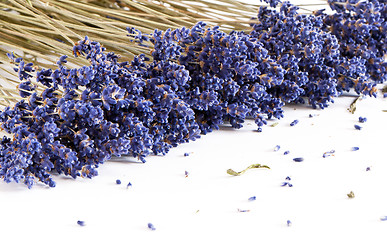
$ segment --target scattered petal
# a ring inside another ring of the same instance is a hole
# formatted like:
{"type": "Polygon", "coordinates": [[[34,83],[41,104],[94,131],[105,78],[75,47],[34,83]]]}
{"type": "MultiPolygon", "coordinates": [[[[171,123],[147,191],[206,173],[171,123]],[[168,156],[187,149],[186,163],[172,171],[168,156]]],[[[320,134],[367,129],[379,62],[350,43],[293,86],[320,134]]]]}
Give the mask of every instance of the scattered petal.
{"type": "Polygon", "coordinates": [[[153,231],[156,230],[156,229],[152,223],[148,223],[148,228],[153,231]]]}
{"type": "Polygon", "coordinates": [[[85,222],[80,220],[78,220],[77,223],[79,226],[85,226],[85,222]]]}
{"type": "Polygon", "coordinates": [[[287,225],[289,228],[292,224],[293,223],[289,220],[287,220],[287,225]]]}
{"type": "Polygon", "coordinates": [[[335,152],[335,150],[331,150],[331,151],[326,152],[323,154],[323,158],[330,157],[328,156],[333,156],[335,152]]]}
{"type": "Polygon", "coordinates": [[[237,208],[238,212],[250,212],[250,210],[243,210],[238,208],[238,210],[237,208]]]}
{"type": "Polygon", "coordinates": [[[368,120],[367,119],[366,117],[361,117],[360,115],[359,120],[360,123],[364,123],[368,120]]]}
{"type": "Polygon", "coordinates": [[[356,130],[361,130],[363,128],[360,126],[355,124],[354,127],[356,130]]]}
{"type": "Polygon", "coordinates": [[[289,126],[294,126],[298,124],[299,122],[300,121],[296,119],[297,120],[295,120],[289,124],[291,125],[289,126]]]}
{"type": "Polygon", "coordinates": [[[298,162],[303,162],[304,160],[304,158],[300,157],[296,157],[298,158],[293,158],[293,161],[298,162]]]}

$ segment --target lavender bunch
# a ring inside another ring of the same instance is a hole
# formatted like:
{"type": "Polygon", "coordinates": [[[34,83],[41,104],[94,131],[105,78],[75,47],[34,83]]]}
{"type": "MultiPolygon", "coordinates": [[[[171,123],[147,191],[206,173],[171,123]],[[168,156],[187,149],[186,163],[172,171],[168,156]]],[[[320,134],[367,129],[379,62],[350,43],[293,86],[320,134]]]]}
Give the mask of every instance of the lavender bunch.
{"type": "MultiPolygon", "coordinates": [[[[315,108],[324,108],[344,91],[354,89],[357,93],[372,96],[376,95],[376,83],[384,80],[385,76],[372,77],[378,71],[383,72],[383,63],[377,69],[370,63],[378,61],[378,56],[385,55],[385,48],[378,47],[378,51],[367,60],[364,54],[351,54],[345,51],[341,41],[346,35],[337,35],[330,26],[329,16],[319,11],[312,15],[297,14],[298,7],[286,2],[268,0],[270,7],[264,6],[260,8],[251,32],[236,31],[224,32],[218,27],[209,27],[201,21],[190,28],[184,27],[166,31],[154,30],[152,34],[145,34],[134,28],[127,28],[129,40],[143,49],[151,50],[149,54],[139,54],[130,61],[120,62],[119,56],[106,50],[101,44],[86,37],[73,47],[73,55],[86,60],[88,64],[78,68],[68,68],[66,54],[58,59],[56,68],[39,69],[12,53],[8,55],[20,80],[18,88],[20,99],[13,107],[6,107],[0,114],[1,128],[14,137],[3,137],[0,144],[0,177],[7,182],[24,182],[29,188],[38,181],[52,187],[56,186],[50,174],[55,172],[76,178],[80,176],[91,178],[98,174],[97,168],[113,156],[133,156],[144,162],[149,154],[167,154],[170,148],[196,139],[218,128],[220,124],[228,123],[235,128],[241,128],[246,118],[254,118],[259,131],[269,118],[282,118],[284,103],[308,103],[315,108]]],[[[385,33],[374,31],[367,37],[368,45],[379,46],[371,37],[385,39],[385,33]]],[[[384,19],[380,17],[381,26],[385,26],[384,19]]],[[[379,9],[385,9],[383,3],[379,3],[379,9]]],[[[361,30],[355,27],[351,35],[361,30]]],[[[339,14],[345,14],[338,7],[339,14]]],[[[354,18],[351,13],[347,18],[354,18]]]]}
{"type": "MultiPolygon", "coordinates": [[[[342,49],[342,39],[328,29],[326,25],[326,21],[327,15],[323,15],[321,11],[316,11],[314,15],[301,15],[297,13],[298,7],[286,2],[280,3],[276,2],[280,10],[278,11],[265,7],[260,8],[257,19],[258,23],[253,25],[254,31],[250,34],[258,38],[276,59],[281,66],[287,70],[285,76],[286,80],[279,86],[273,89],[274,93],[285,102],[303,102],[305,97],[307,98],[309,103],[314,107],[326,108],[330,102],[334,102],[333,97],[340,95],[344,91],[348,91],[353,88],[358,94],[375,95],[377,90],[376,85],[377,79],[372,79],[370,75],[370,67],[366,64],[365,60],[357,56],[348,56],[342,49]]],[[[351,39],[346,35],[345,39],[351,39]]],[[[383,64],[379,67],[383,68],[383,64]]]]}
{"type": "Polygon", "coordinates": [[[190,79],[184,67],[169,61],[146,62],[150,59],[141,54],[129,62],[118,62],[118,56],[113,53],[106,53],[102,46],[87,37],[74,46],[73,52],[76,57],[83,56],[89,61],[90,65],[71,69],[66,68],[67,56],[62,56],[57,63],[57,69],[43,69],[36,72],[36,83],[32,82],[35,67],[12,54],[8,54],[21,83],[17,86],[22,99],[13,108],[7,107],[0,115],[1,128],[15,137],[11,140],[8,136],[3,138],[0,162],[0,175],[7,182],[22,181],[30,188],[36,180],[52,186],[56,186],[50,175],[51,170],[75,178],[79,176],[90,178],[97,175],[96,168],[113,156],[129,155],[145,162],[145,157],[152,152],[156,154],[166,154],[170,148],[199,137],[200,131],[195,119],[193,110],[177,94],[176,89],[185,86],[190,79]],[[44,90],[39,94],[38,86],[44,86],[44,90]]]}
{"type": "MultiPolygon", "coordinates": [[[[387,16],[387,2],[384,0],[368,0],[364,1],[354,0],[349,1],[339,0],[327,0],[331,8],[337,12],[331,15],[318,13],[323,19],[323,29],[330,32],[338,38],[339,42],[341,55],[352,60],[358,64],[363,65],[364,76],[380,83],[387,81],[387,65],[385,51],[387,44],[386,40],[387,26],[386,22],[387,16]]],[[[341,81],[343,90],[347,90],[353,86],[365,81],[364,78],[358,78],[355,76],[344,76],[341,81]]]]}

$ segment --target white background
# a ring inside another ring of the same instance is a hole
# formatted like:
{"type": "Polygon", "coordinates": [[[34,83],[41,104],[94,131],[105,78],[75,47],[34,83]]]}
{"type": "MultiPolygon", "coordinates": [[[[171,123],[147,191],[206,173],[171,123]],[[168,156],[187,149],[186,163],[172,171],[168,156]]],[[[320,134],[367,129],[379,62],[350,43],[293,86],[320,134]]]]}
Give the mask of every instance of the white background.
{"type": "Polygon", "coordinates": [[[0,182],[1,205],[0,222],[1,239],[199,239],[350,239],[386,239],[387,222],[379,219],[387,214],[387,153],[386,149],[387,115],[387,98],[367,98],[358,102],[356,114],[350,114],[347,109],[356,96],[348,94],[339,98],[326,110],[315,110],[305,105],[289,105],[285,108],[285,117],[279,121],[270,121],[268,125],[278,122],[276,127],[265,126],[260,134],[252,121],[247,121],[244,128],[236,130],[226,126],[195,141],[173,149],[165,156],[152,156],[147,158],[147,163],[143,164],[131,158],[113,160],[100,166],[99,176],[92,179],[73,179],[61,176],[54,176],[58,186],[52,189],[39,184],[29,190],[22,184],[0,182]],[[271,169],[253,169],[238,177],[227,175],[226,170],[230,168],[240,171],[254,163],[267,164],[271,169]],[[292,188],[281,186],[287,176],[291,177],[292,188]],[[335,150],[334,156],[323,158],[323,152],[335,150]],[[358,123],[358,116],[368,117],[367,123],[358,123]],[[146,227],[150,221],[157,228],[153,232],[146,227]],[[303,157],[305,161],[299,163],[292,161],[296,157],[303,157]],[[346,195],[352,190],[356,197],[350,200],[346,195]],[[293,127],[288,126],[296,118],[300,123],[293,127]],[[86,221],[84,228],[76,224],[78,220],[86,221]],[[354,123],[363,126],[362,130],[355,130],[354,123]],[[276,145],[282,146],[278,152],[272,151],[276,145]],[[251,196],[256,196],[256,201],[247,201],[251,196]],[[361,149],[355,152],[350,149],[356,146],[361,149]],[[290,155],[283,155],[284,150],[290,150],[290,155]],[[122,180],[121,186],[115,183],[116,179],[122,180]],[[292,221],[292,226],[287,227],[287,220],[292,221]],[[185,178],[184,171],[189,171],[189,176],[185,178]],[[132,182],[132,187],[126,188],[128,182],[132,182]],[[238,212],[239,208],[250,212],[238,212]],[[314,114],[314,118],[309,118],[308,114],[314,114]],[[184,153],[191,153],[187,158],[184,153]]]}

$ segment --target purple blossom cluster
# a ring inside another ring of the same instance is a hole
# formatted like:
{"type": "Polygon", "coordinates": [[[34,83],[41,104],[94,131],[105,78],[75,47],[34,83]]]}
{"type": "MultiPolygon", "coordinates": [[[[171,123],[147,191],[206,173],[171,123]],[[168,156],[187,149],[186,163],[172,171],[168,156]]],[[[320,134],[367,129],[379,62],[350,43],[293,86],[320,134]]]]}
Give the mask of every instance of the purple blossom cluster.
{"type": "Polygon", "coordinates": [[[101,44],[86,37],[73,47],[74,57],[85,57],[91,64],[78,68],[68,68],[66,56],[59,57],[56,69],[39,69],[12,54],[8,55],[20,80],[18,88],[22,100],[0,112],[1,128],[14,137],[3,137],[0,146],[0,177],[7,182],[24,182],[29,188],[39,181],[52,187],[56,186],[50,174],[55,172],[76,178],[97,176],[97,167],[114,156],[133,156],[144,162],[149,154],[167,154],[170,148],[196,139],[226,123],[235,128],[240,128],[246,118],[254,118],[259,130],[271,118],[282,118],[284,103],[303,103],[307,101],[311,106],[324,108],[344,91],[354,89],[357,93],[376,96],[376,83],[385,80],[385,62],[381,62],[381,56],[385,55],[385,3],[370,1],[374,9],[372,14],[364,8],[354,11],[352,5],[361,5],[354,2],[343,8],[343,4],[331,3],[338,11],[335,15],[327,16],[320,11],[312,15],[297,14],[297,7],[285,2],[267,0],[271,7],[261,7],[252,31],[248,33],[235,31],[226,34],[217,27],[207,27],[205,23],[199,22],[194,27],[163,31],[155,30],[150,36],[132,28],[127,28],[130,39],[143,47],[149,47],[152,59],[143,54],[136,56],[131,62],[120,62],[118,55],[107,51],[101,44]],[[353,22],[357,14],[368,15],[367,23],[357,22],[346,23],[329,18],[335,16],[353,22]],[[370,54],[347,52],[348,42],[352,42],[354,48],[370,54]],[[367,36],[362,38],[356,35],[368,31],[367,36]],[[348,40],[355,34],[359,39],[348,40]],[[364,29],[364,25],[375,26],[364,29]]]}
{"type": "MultiPolygon", "coordinates": [[[[370,78],[377,82],[385,82],[387,78],[387,72],[386,51],[387,43],[386,39],[387,31],[387,0],[328,0],[331,9],[337,11],[331,15],[320,13],[315,14],[322,17],[324,30],[329,31],[338,39],[339,49],[342,56],[352,60],[359,71],[368,78],[370,78]]],[[[344,91],[352,87],[362,83],[364,80],[355,76],[344,74],[340,81],[341,87],[344,91]]]]}

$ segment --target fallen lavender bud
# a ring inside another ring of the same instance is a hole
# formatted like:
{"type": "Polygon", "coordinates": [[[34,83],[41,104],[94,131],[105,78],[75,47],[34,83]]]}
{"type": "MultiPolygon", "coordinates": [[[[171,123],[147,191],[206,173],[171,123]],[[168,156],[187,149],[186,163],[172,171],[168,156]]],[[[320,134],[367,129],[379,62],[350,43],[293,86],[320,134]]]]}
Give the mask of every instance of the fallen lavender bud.
{"type": "Polygon", "coordinates": [[[363,128],[360,126],[355,124],[354,127],[356,130],[361,130],[363,128]]]}
{"type": "Polygon", "coordinates": [[[294,126],[298,124],[299,122],[299,120],[295,120],[289,124],[291,125],[289,126],[294,126]]]}
{"type": "Polygon", "coordinates": [[[331,151],[326,152],[323,154],[323,158],[325,158],[331,156],[335,153],[335,150],[331,150],[331,151]]]}
{"type": "Polygon", "coordinates": [[[289,228],[292,224],[293,223],[289,220],[287,220],[287,225],[289,228]]]}
{"type": "Polygon", "coordinates": [[[238,207],[237,211],[240,212],[250,212],[250,210],[239,209],[238,207]]]}
{"type": "Polygon", "coordinates": [[[296,157],[298,158],[293,158],[293,161],[298,162],[303,162],[304,160],[304,158],[300,157],[296,157]]]}
{"type": "Polygon", "coordinates": [[[360,115],[359,120],[360,123],[364,123],[368,120],[367,119],[366,117],[361,117],[360,115]]]}
{"type": "Polygon", "coordinates": [[[152,223],[148,223],[148,225],[147,225],[149,229],[153,231],[157,229],[155,227],[152,223]]]}
{"type": "Polygon", "coordinates": [[[80,220],[78,220],[77,223],[79,226],[85,226],[85,222],[80,220]]]}

